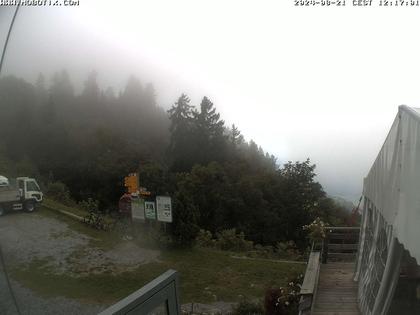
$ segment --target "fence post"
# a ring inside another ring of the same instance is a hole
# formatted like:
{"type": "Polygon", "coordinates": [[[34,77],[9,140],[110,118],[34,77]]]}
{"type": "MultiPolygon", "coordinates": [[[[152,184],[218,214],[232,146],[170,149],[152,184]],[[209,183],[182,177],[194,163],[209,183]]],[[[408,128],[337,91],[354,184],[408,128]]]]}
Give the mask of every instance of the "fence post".
{"type": "Polygon", "coordinates": [[[322,244],[322,263],[325,264],[327,263],[328,257],[328,244],[329,242],[328,237],[328,233],[327,236],[323,239],[322,244]]]}

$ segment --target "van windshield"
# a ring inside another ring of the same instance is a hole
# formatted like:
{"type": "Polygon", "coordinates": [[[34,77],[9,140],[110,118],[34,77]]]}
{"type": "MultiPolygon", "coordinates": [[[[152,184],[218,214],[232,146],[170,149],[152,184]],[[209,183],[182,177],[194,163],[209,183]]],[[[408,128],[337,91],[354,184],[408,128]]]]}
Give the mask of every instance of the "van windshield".
{"type": "Polygon", "coordinates": [[[27,184],[27,191],[40,191],[40,189],[36,182],[34,181],[28,181],[27,184]]]}

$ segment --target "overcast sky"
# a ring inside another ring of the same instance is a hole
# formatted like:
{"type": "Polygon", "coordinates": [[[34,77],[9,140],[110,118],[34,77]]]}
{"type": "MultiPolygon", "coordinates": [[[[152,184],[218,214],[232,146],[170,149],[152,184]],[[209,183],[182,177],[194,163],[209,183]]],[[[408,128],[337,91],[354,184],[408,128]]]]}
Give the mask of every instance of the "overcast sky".
{"type": "MultiPolygon", "coordinates": [[[[123,87],[129,75],[134,74],[144,82],[154,82],[158,95],[158,103],[167,109],[183,91],[187,93],[196,105],[205,94],[211,98],[227,123],[238,125],[247,140],[252,139],[279,159],[280,163],[290,160],[303,160],[309,157],[317,166],[318,178],[328,193],[356,200],[362,191],[362,183],[387,134],[400,104],[420,107],[420,88],[419,7],[353,7],[349,0],[346,7],[295,7],[292,0],[260,1],[179,0],[161,1],[92,1],[82,0],[77,8],[22,8],[18,15],[6,58],[5,71],[34,81],[40,71],[49,76],[56,70],[66,68],[79,89],[92,68],[98,71],[100,85],[105,88],[112,85],[117,91],[123,87]]],[[[0,18],[0,26],[7,20],[4,13],[0,18]]]]}

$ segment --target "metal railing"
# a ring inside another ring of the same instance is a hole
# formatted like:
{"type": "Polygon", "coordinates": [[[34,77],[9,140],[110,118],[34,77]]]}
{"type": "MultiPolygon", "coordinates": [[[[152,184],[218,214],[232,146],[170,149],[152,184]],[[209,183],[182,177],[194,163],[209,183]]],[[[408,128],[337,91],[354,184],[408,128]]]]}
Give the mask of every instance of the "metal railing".
{"type": "Polygon", "coordinates": [[[99,315],[121,315],[125,314],[134,315],[177,315],[181,314],[179,299],[179,280],[178,273],[173,270],[169,270],[164,273],[141,288],[100,313],[99,315]]]}

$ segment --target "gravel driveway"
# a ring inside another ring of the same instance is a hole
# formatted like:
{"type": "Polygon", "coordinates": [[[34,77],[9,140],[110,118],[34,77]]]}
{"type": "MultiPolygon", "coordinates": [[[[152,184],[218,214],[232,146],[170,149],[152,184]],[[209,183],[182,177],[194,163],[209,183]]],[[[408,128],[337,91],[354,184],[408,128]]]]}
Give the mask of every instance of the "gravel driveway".
{"type": "MultiPolygon", "coordinates": [[[[63,273],[77,277],[93,272],[99,273],[104,271],[116,273],[129,270],[141,264],[156,260],[159,255],[159,251],[140,248],[133,242],[125,241],[110,250],[104,250],[90,245],[90,237],[71,229],[65,222],[43,215],[42,210],[38,213],[27,213],[21,212],[8,214],[0,218],[0,242],[6,267],[9,272],[13,266],[29,264],[32,260],[42,260],[47,262],[47,266],[57,274],[63,273]]],[[[63,297],[46,298],[29,289],[24,287],[18,282],[11,279],[12,288],[21,314],[95,314],[107,307],[103,305],[87,304],[75,300],[63,297]]],[[[13,302],[13,297],[8,289],[3,266],[0,263],[0,314],[18,314],[13,302]]]]}

